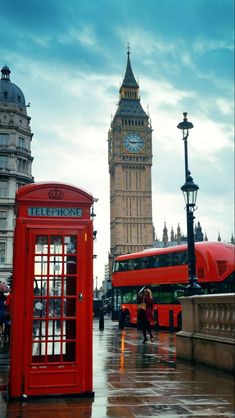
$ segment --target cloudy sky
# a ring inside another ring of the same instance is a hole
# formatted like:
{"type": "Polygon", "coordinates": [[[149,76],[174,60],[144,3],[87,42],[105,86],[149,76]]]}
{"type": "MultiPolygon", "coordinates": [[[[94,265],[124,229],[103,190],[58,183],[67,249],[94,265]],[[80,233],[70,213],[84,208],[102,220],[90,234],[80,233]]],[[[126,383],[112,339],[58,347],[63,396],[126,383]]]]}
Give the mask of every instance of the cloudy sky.
{"type": "Polygon", "coordinates": [[[11,68],[11,81],[18,85],[31,105],[28,109],[33,134],[32,153],[34,157],[33,170],[35,181],[53,180],[66,182],[85,189],[99,199],[95,206],[97,238],[95,245],[94,277],[98,277],[98,285],[102,281],[109,250],[109,180],[107,150],[107,135],[111,118],[117,108],[118,92],[126,67],[126,46],[130,43],[132,68],[141,90],[141,102],[144,109],[149,111],[153,128],[153,165],[152,169],[153,217],[157,237],[161,239],[165,220],[169,231],[180,223],[182,231],[186,232],[184,200],[180,189],[184,182],[184,151],[181,131],[176,126],[183,118],[182,113],[187,110],[189,119],[194,125],[189,138],[189,166],[195,183],[199,184],[198,209],[195,214],[209,240],[217,240],[219,232],[223,241],[230,241],[234,223],[234,130],[234,92],[233,67],[234,7],[233,0],[69,0],[0,0],[0,66],[7,65],[11,68]]]}

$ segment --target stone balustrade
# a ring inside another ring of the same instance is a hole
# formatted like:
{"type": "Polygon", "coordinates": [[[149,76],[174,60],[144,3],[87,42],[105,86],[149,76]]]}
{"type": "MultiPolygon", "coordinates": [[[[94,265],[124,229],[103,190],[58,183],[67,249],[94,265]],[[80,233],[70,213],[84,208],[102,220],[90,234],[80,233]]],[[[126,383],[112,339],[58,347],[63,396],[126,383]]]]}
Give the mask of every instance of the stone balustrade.
{"type": "Polygon", "coordinates": [[[202,363],[228,371],[235,371],[235,294],[229,294],[207,295],[198,295],[190,297],[185,297],[179,298],[182,308],[182,330],[176,334],[176,340],[177,358],[179,358],[202,363]]]}

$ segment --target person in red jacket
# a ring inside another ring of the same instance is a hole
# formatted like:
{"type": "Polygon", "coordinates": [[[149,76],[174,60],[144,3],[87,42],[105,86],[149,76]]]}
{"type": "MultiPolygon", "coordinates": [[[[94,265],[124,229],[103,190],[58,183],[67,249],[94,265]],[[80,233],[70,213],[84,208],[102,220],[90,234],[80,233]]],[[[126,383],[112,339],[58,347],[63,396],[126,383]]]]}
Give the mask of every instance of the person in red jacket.
{"type": "Polygon", "coordinates": [[[143,321],[142,328],[144,338],[143,342],[144,344],[147,340],[147,331],[149,334],[151,342],[153,342],[153,337],[152,333],[151,326],[154,322],[153,311],[153,299],[151,290],[147,288],[147,289],[144,290],[143,299],[144,304],[145,302],[146,307],[143,321]]]}

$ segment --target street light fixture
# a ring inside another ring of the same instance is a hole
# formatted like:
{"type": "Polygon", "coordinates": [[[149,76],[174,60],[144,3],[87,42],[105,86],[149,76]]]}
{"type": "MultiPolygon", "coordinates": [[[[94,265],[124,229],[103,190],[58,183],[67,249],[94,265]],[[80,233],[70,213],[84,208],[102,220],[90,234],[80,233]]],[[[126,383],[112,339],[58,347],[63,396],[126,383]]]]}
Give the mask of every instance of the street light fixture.
{"type": "Polygon", "coordinates": [[[188,295],[201,294],[201,288],[199,284],[196,275],[196,259],[195,250],[194,229],[193,225],[195,217],[194,216],[194,212],[197,208],[196,204],[197,192],[199,188],[194,182],[190,172],[188,168],[188,157],[187,140],[189,133],[189,129],[193,129],[193,124],[187,120],[187,114],[185,111],[183,114],[184,118],[183,122],[179,123],[177,127],[182,130],[184,143],[185,157],[185,184],[181,187],[184,197],[186,205],[187,229],[188,256],[188,262],[189,284],[186,289],[188,295]]]}
{"type": "Polygon", "coordinates": [[[187,139],[189,135],[189,130],[193,128],[193,124],[187,120],[187,112],[184,112],[183,114],[184,118],[182,122],[177,125],[178,128],[182,130],[183,136],[184,145],[185,157],[185,180],[187,179],[188,173],[188,152],[187,143],[187,139]]]}
{"type": "Polygon", "coordinates": [[[198,208],[196,207],[197,191],[199,190],[199,186],[195,184],[191,175],[190,170],[186,179],[186,180],[185,184],[181,187],[185,201],[185,204],[188,205],[191,211],[194,211],[198,208]]]}

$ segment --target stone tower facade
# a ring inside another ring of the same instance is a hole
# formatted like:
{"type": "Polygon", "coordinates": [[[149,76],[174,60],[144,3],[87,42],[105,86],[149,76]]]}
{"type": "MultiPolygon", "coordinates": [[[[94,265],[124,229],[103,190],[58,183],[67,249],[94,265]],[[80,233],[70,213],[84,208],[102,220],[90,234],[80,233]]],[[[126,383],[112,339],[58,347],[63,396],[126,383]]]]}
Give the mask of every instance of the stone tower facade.
{"type": "Polygon", "coordinates": [[[30,128],[30,118],[27,114],[27,108],[22,90],[10,81],[10,70],[6,65],[1,69],[0,92],[0,280],[6,281],[12,273],[13,255],[13,244],[15,215],[14,211],[16,190],[23,185],[33,182],[32,171],[31,141],[33,135],[30,128]]]}
{"type": "Polygon", "coordinates": [[[118,108],[111,122],[111,126],[108,135],[108,155],[110,179],[110,232],[111,236],[110,261],[118,255],[126,253],[138,252],[153,245],[154,237],[154,231],[152,219],[152,185],[151,178],[152,156],[152,130],[149,117],[143,109],[140,102],[139,87],[132,70],[130,59],[130,52],[128,47],[127,58],[127,63],[125,75],[119,91],[120,94],[118,108]]]}

